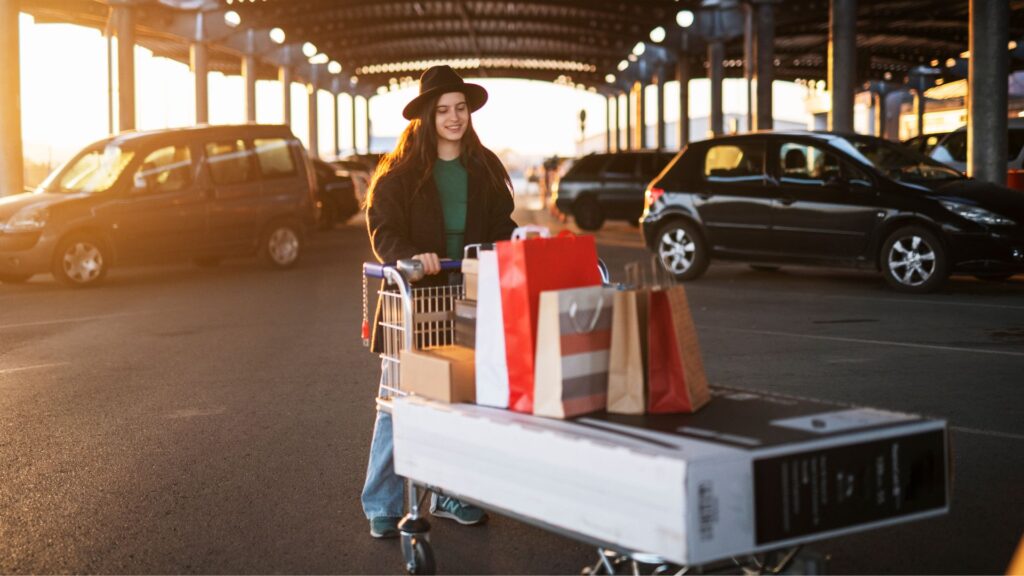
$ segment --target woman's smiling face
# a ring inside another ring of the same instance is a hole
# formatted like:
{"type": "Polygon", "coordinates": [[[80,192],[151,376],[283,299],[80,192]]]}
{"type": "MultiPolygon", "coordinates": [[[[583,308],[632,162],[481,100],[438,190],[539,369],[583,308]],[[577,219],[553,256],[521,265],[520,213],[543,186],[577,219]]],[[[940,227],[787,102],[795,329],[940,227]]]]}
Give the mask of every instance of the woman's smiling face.
{"type": "Polygon", "coordinates": [[[470,120],[470,114],[465,95],[460,92],[444,93],[439,99],[435,111],[435,124],[439,139],[452,142],[460,142],[468,127],[470,120]]]}

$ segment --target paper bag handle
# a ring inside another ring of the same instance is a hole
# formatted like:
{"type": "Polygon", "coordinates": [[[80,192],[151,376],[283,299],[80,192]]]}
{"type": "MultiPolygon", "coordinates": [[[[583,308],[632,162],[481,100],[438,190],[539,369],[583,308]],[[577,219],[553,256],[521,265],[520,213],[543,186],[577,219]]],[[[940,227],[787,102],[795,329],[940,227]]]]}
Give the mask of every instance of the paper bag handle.
{"type": "Polygon", "coordinates": [[[524,225],[516,228],[513,232],[511,238],[513,241],[520,240],[525,240],[529,238],[532,233],[538,235],[542,238],[550,238],[550,231],[546,226],[532,225],[524,225]]]}
{"type": "Polygon", "coordinates": [[[569,312],[570,319],[577,333],[587,333],[591,332],[595,329],[601,315],[603,307],[604,295],[600,294],[598,300],[597,305],[594,311],[594,313],[586,329],[581,328],[577,319],[577,315],[579,311],[578,303],[574,300],[570,303],[569,312]]]}

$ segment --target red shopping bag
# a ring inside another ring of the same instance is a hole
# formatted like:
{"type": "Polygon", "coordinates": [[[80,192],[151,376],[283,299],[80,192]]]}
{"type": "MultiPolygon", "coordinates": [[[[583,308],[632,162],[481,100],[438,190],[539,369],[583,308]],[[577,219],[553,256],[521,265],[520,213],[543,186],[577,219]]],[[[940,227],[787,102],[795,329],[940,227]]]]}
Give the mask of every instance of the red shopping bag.
{"type": "Polygon", "coordinates": [[[602,280],[598,267],[596,247],[593,236],[577,236],[565,231],[557,237],[522,239],[523,235],[518,229],[512,240],[496,243],[498,257],[509,386],[509,408],[515,411],[532,414],[536,355],[535,345],[537,329],[540,293],[546,291],[600,285],[602,280]]]}
{"type": "Polygon", "coordinates": [[[649,334],[648,343],[648,389],[647,412],[652,413],[689,413],[697,411],[711,399],[700,353],[696,332],[683,286],[669,287],[650,291],[648,325],[649,334]]]}

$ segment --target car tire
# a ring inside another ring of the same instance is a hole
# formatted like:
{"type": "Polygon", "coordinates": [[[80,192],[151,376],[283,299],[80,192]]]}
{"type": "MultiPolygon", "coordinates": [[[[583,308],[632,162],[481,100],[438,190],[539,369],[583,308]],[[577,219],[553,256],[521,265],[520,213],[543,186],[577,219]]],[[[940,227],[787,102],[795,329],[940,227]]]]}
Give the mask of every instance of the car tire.
{"type": "Polygon", "coordinates": [[[706,243],[697,225],[687,220],[678,219],[669,222],[659,228],[655,238],[655,245],[654,250],[664,269],[674,276],[678,280],[692,280],[698,278],[705,272],[710,260],[706,243]]]}
{"type": "Polygon", "coordinates": [[[893,288],[902,292],[913,293],[927,293],[936,290],[948,277],[948,263],[945,249],[938,237],[926,228],[919,226],[907,226],[894,231],[884,243],[879,259],[881,271],[887,283],[893,288]]]}
{"type": "Polygon", "coordinates": [[[752,264],[748,266],[753,270],[759,272],[775,272],[781,269],[779,266],[763,265],[752,264]]]}
{"type": "Polygon", "coordinates": [[[304,242],[301,228],[295,221],[286,219],[275,221],[268,225],[261,236],[260,245],[260,257],[270,267],[283,270],[292,268],[298,263],[304,248],[304,242]]]}
{"type": "Polygon", "coordinates": [[[63,239],[58,245],[55,251],[52,266],[52,273],[57,280],[66,285],[78,288],[92,287],[100,284],[106,278],[110,265],[110,252],[105,242],[96,236],[85,234],[76,234],[63,239]]]}
{"type": "Polygon", "coordinates": [[[573,204],[573,216],[578,227],[583,230],[588,231],[598,231],[603,225],[605,220],[605,216],[600,205],[594,197],[590,196],[586,196],[576,200],[573,204]]]}
{"type": "Polygon", "coordinates": [[[0,274],[0,283],[13,284],[21,284],[26,282],[34,275],[30,274],[0,274]]]}

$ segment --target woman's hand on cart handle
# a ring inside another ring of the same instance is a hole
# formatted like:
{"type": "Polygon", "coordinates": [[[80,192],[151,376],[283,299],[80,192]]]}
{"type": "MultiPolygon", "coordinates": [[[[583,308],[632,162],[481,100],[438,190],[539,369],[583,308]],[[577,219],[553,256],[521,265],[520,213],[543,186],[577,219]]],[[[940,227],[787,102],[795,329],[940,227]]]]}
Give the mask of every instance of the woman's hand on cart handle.
{"type": "Polygon", "coordinates": [[[441,269],[440,259],[436,253],[425,253],[413,256],[413,259],[420,261],[423,265],[424,274],[429,275],[434,275],[439,273],[441,269]]]}

